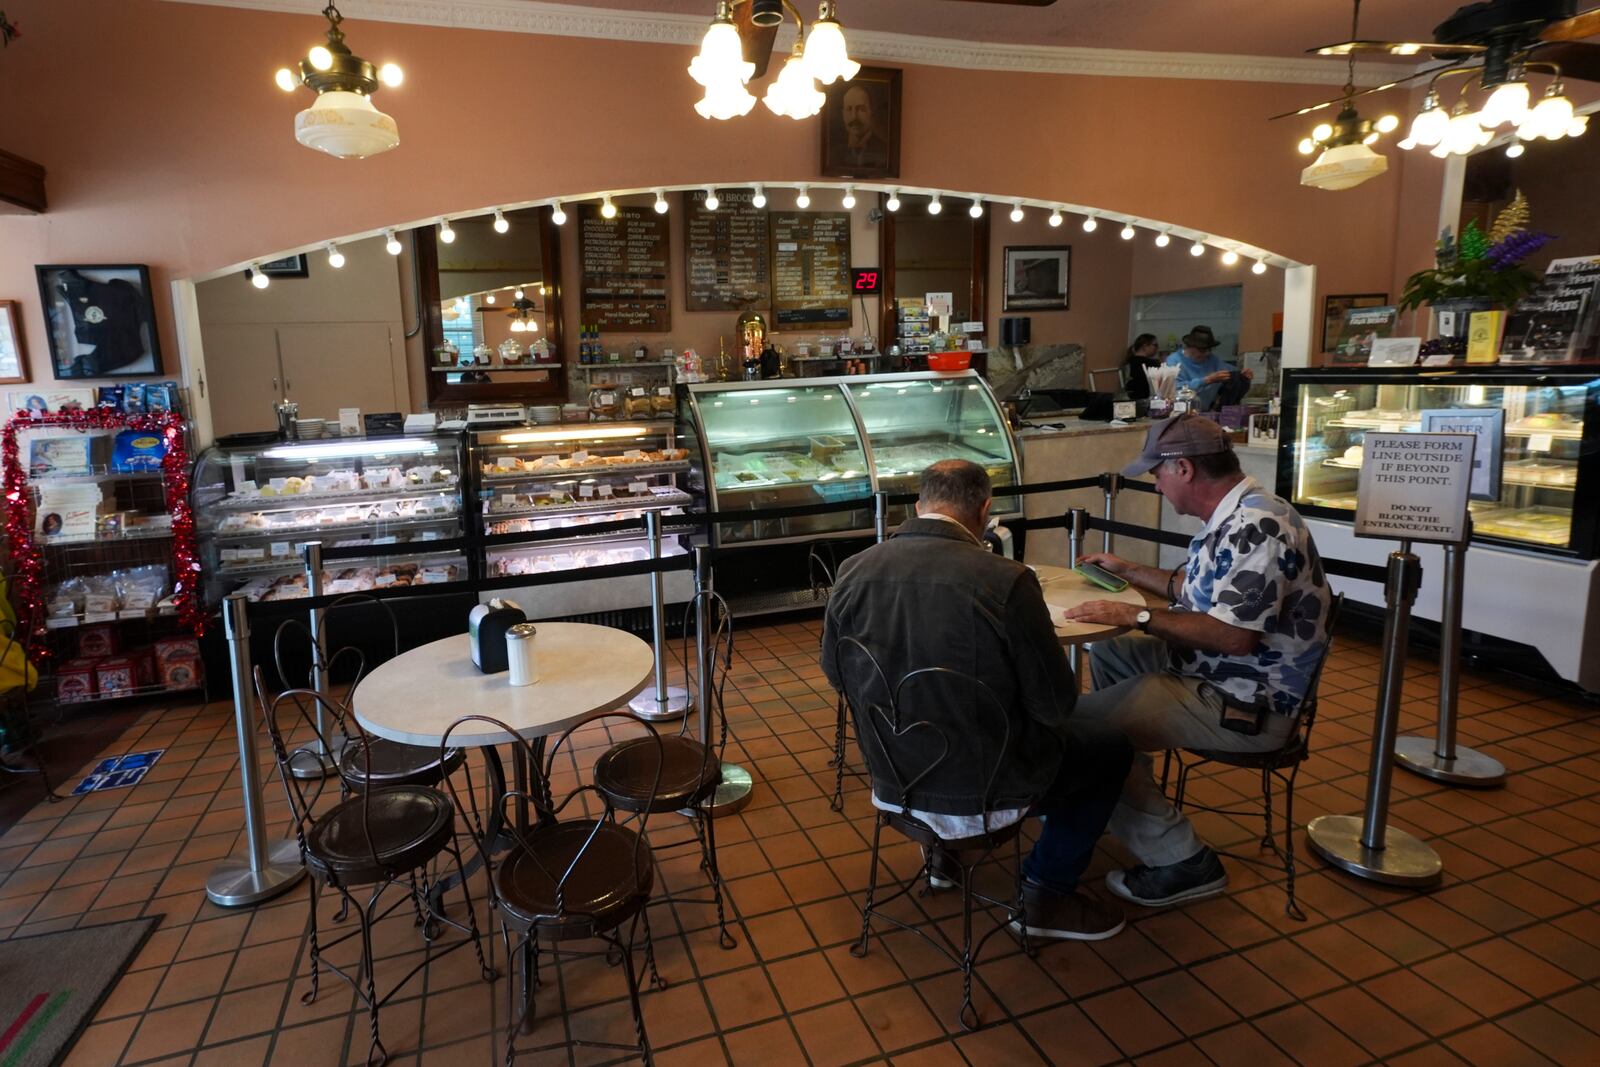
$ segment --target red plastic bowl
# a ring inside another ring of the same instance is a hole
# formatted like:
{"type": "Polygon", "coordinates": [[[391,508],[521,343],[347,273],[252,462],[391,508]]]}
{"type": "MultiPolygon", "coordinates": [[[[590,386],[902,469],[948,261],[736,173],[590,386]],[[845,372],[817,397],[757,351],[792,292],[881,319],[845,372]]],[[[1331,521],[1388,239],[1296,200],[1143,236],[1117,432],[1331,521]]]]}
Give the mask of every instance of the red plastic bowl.
{"type": "Polygon", "coordinates": [[[971,361],[971,353],[963,351],[930,353],[928,357],[928,366],[931,371],[957,371],[969,369],[971,361]]]}

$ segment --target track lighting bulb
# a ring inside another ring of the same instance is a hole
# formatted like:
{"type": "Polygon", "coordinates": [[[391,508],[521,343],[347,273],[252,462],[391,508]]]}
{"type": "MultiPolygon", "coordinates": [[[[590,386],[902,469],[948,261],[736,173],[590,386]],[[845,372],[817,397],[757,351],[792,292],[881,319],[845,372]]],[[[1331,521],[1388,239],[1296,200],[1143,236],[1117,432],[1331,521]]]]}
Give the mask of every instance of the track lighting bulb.
{"type": "Polygon", "coordinates": [[[1053,228],[1060,227],[1063,223],[1063,215],[1059,209],[1054,209],[1049,217],[1048,224],[1053,228]]]}
{"type": "Polygon", "coordinates": [[[1251,273],[1258,275],[1266,274],[1267,266],[1263,260],[1258,259],[1254,263],[1251,268],[1251,273]]]}
{"type": "Polygon", "coordinates": [[[269,286],[270,280],[268,276],[262,272],[261,266],[259,262],[252,264],[248,272],[251,284],[259,290],[264,290],[269,286]]]}
{"type": "Polygon", "coordinates": [[[1136,230],[1131,222],[1127,222],[1119,232],[1120,238],[1124,240],[1132,240],[1136,235],[1136,230]]]}
{"type": "Polygon", "coordinates": [[[384,231],[385,243],[385,251],[392,256],[398,256],[403,248],[394,231],[391,229],[384,231]]]}
{"type": "Polygon", "coordinates": [[[1206,248],[1205,244],[1201,240],[1196,239],[1191,246],[1189,251],[1192,256],[1198,257],[1204,255],[1206,248]]]}
{"type": "Polygon", "coordinates": [[[937,215],[942,212],[942,203],[938,194],[936,193],[931,196],[927,206],[928,214],[937,215]]]}
{"type": "Polygon", "coordinates": [[[654,205],[654,209],[657,214],[666,214],[669,210],[669,205],[662,190],[657,190],[654,205]]]}
{"type": "Polygon", "coordinates": [[[486,304],[493,305],[497,302],[496,293],[491,292],[486,294],[484,300],[486,304]]]}
{"type": "Polygon", "coordinates": [[[898,190],[892,190],[888,198],[885,203],[886,210],[890,212],[897,212],[901,206],[901,202],[898,196],[898,190]]]}
{"type": "Polygon", "coordinates": [[[857,203],[857,199],[851,186],[846,186],[841,201],[842,207],[847,210],[853,209],[857,203]]]}
{"type": "Polygon", "coordinates": [[[704,192],[704,206],[707,211],[716,211],[720,205],[720,200],[713,189],[707,188],[704,192]]]}
{"type": "Polygon", "coordinates": [[[609,195],[603,198],[600,215],[607,220],[616,219],[618,210],[609,195]]]}
{"type": "Polygon", "coordinates": [[[345,264],[346,258],[334,242],[329,242],[326,247],[328,263],[330,267],[337,269],[342,268],[345,264]]]}
{"type": "Polygon", "coordinates": [[[1232,266],[1238,263],[1240,257],[1235,250],[1230,249],[1225,252],[1220,259],[1222,263],[1227,266],[1232,266]]]}
{"type": "Polygon", "coordinates": [[[754,192],[751,202],[753,207],[760,209],[765,208],[767,204],[767,198],[762,184],[756,184],[754,192]]]}
{"type": "Polygon", "coordinates": [[[1009,215],[1010,219],[1013,223],[1018,223],[1022,222],[1025,216],[1024,210],[1020,201],[1017,201],[1009,215]]]}
{"type": "Polygon", "coordinates": [[[1082,224],[1082,228],[1084,232],[1093,232],[1097,229],[1098,223],[1094,215],[1092,214],[1086,216],[1082,224]]]}
{"type": "Polygon", "coordinates": [[[517,287],[513,293],[514,300],[519,301],[523,300],[525,297],[525,292],[521,287],[517,287]]]}
{"type": "Polygon", "coordinates": [[[807,186],[802,185],[798,189],[795,201],[796,207],[803,210],[809,207],[811,202],[807,186]]]}
{"type": "Polygon", "coordinates": [[[1171,240],[1170,233],[1164,230],[1156,236],[1154,243],[1157,247],[1164,248],[1170,244],[1171,240]]]}
{"type": "Polygon", "coordinates": [[[567,216],[562,207],[560,202],[555,202],[552,206],[551,221],[558,226],[564,225],[567,220],[567,216]]]}
{"type": "Polygon", "coordinates": [[[501,209],[496,209],[494,213],[493,228],[498,234],[504,234],[509,231],[510,225],[501,209]]]}
{"type": "Polygon", "coordinates": [[[975,219],[982,217],[984,210],[982,201],[976,198],[969,208],[969,216],[975,219]]]}
{"type": "Polygon", "coordinates": [[[444,243],[448,244],[454,242],[456,235],[448,219],[440,220],[439,227],[439,239],[444,243]]]}

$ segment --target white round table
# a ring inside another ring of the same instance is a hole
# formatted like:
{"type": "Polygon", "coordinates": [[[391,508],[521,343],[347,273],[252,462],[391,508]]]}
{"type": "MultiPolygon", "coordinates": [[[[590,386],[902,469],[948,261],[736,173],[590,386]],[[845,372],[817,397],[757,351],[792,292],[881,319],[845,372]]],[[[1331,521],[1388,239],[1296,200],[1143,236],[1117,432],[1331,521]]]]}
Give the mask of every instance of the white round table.
{"type": "Polygon", "coordinates": [[[1119,592],[1112,592],[1095,585],[1069,568],[1047,565],[1029,565],[1036,573],[1059,640],[1063,645],[1072,646],[1115,637],[1127,631],[1127,627],[1066,620],[1062,617],[1064,611],[1094,600],[1107,600],[1145,606],[1144,595],[1131,585],[1119,592]]]}
{"type": "MultiPolygon", "coordinates": [[[[557,733],[599,712],[623,705],[653,679],[654,662],[650,644],[620,629],[588,624],[538,622],[535,639],[537,680],[530,686],[511,687],[509,671],[484,675],[471,661],[468,635],[461,634],[412,649],[378,666],[355,687],[353,714],[363,729],[382,738],[411,745],[437,746],[453,722],[469,714],[486,715],[504,723],[525,740],[557,733]]],[[[470,723],[451,734],[452,746],[479,747],[510,742],[516,739],[484,723],[470,723]]]]}

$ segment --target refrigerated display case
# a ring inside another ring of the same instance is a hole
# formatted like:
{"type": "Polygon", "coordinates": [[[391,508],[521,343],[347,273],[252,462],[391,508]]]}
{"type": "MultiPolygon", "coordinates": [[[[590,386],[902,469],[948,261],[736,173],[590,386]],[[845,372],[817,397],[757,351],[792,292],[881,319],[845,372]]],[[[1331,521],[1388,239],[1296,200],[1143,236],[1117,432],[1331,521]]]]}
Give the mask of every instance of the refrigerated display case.
{"type": "MultiPolygon", "coordinates": [[[[1353,537],[1352,523],[1365,436],[1369,431],[1416,432],[1426,411],[1469,409],[1504,411],[1501,490],[1497,499],[1471,501],[1474,534],[1466,558],[1464,629],[1537,651],[1558,675],[1590,691],[1600,691],[1600,613],[1590,608],[1600,604],[1600,377],[1594,369],[1522,367],[1290,369],[1284,373],[1277,490],[1301,512],[1324,556],[1380,563],[1395,543],[1353,537]]],[[[1424,576],[1414,612],[1425,619],[1438,619],[1442,562],[1437,547],[1419,547],[1424,576]]],[[[1347,590],[1356,601],[1382,606],[1383,591],[1374,583],[1350,582],[1347,590]]]]}
{"type": "MultiPolygon", "coordinates": [[[[649,511],[678,515],[693,499],[677,482],[689,470],[688,450],[676,446],[671,424],[641,422],[620,424],[588,423],[474,433],[470,459],[474,475],[475,520],[483,539],[483,574],[488,578],[547,573],[649,559],[649,546],[640,531],[587,535],[584,527],[635,518],[649,511]],[[518,543],[515,535],[570,530],[571,537],[518,543]]],[[[664,539],[663,555],[683,554],[676,538],[664,539]]]]}
{"type": "Polygon", "coordinates": [[[418,584],[441,584],[468,578],[461,503],[463,442],[458,434],[362,438],[358,437],[276,442],[256,446],[207,448],[197,460],[191,491],[207,583],[207,601],[215,606],[229,592],[242,592],[252,600],[283,600],[307,595],[301,546],[315,540],[326,550],[361,550],[323,566],[324,592],[335,594],[418,584]]]}
{"type": "Polygon", "coordinates": [[[1280,484],[1303,515],[1348,519],[1354,511],[1365,436],[1368,431],[1417,432],[1425,410],[1504,410],[1503,475],[1499,499],[1471,502],[1476,541],[1591,560],[1600,554],[1600,498],[1600,419],[1595,416],[1600,379],[1592,372],[1467,369],[1432,372],[1403,369],[1399,371],[1287,371],[1282,424],[1287,430],[1280,453],[1280,484]]]}
{"type": "MultiPolygon", "coordinates": [[[[925,372],[742,383],[699,383],[680,386],[680,422],[694,465],[689,484],[706,495],[710,509],[719,513],[760,510],[865,498],[876,492],[915,492],[921,470],[940,459],[966,458],[987,467],[997,487],[1021,483],[1020,453],[988,385],[971,370],[951,373],[925,372]]],[[[873,531],[873,512],[865,507],[848,511],[715,524],[712,535],[718,545],[740,545],[857,537],[873,531]]],[[[995,516],[1018,512],[1016,497],[997,493],[995,516]]]]}

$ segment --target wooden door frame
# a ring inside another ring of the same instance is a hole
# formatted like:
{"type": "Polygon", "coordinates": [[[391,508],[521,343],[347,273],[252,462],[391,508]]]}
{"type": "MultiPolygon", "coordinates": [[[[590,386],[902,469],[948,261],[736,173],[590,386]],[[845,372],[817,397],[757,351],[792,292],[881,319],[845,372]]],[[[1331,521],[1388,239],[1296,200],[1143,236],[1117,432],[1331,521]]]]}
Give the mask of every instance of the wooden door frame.
{"type": "MultiPolygon", "coordinates": [[[[896,298],[897,292],[895,254],[896,246],[895,212],[890,212],[885,206],[889,194],[879,193],[881,216],[878,226],[879,267],[883,277],[880,316],[882,330],[879,343],[880,350],[886,352],[897,336],[896,298]]],[[[972,245],[971,250],[972,265],[969,294],[971,313],[978,317],[973,321],[984,321],[986,334],[991,328],[986,301],[991,233],[990,226],[990,213],[987,209],[979,218],[971,220],[972,245]]]]}

